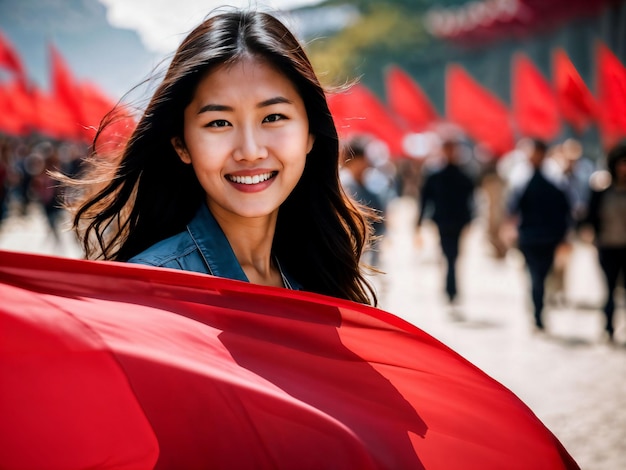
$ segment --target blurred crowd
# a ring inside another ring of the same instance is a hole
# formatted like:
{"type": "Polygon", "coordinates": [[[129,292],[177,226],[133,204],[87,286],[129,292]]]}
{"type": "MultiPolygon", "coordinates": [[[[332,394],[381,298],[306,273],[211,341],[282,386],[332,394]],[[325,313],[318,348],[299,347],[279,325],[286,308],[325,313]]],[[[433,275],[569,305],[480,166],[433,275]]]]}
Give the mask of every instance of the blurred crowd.
{"type": "MultiPolygon", "coordinates": [[[[415,245],[418,249],[422,244],[421,227],[428,218],[437,229],[442,257],[445,261],[444,294],[450,304],[456,304],[458,291],[456,265],[463,237],[471,223],[479,218],[494,259],[505,259],[509,251],[517,250],[522,254],[527,268],[530,290],[528,295],[533,311],[534,327],[544,331],[544,307],[545,303],[567,305],[565,280],[575,241],[595,246],[606,292],[606,298],[602,307],[605,317],[605,333],[609,342],[614,339],[616,299],[626,292],[626,143],[619,143],[598,160],[587,157],[580,141],[572,138],[551,145],[539,139],[522,138],[511,151],[494,159],[459,132],[443,132],[415,135],[413,145],[417,148],[412,157],[393,158],[379,141],[356,135],[347,144],[348,151],[342,169],[346,189],[356,199],[382,213],[382,223],[375,231],[380,238],[370,251],[384,250],[386,212],[394,197],[414,198],[416,209],[415,245]]],[[[367,261],[378,265],[381,253],[370,253],[367,261]]]]}
{"type": "Polygon", "coordinates": [[[59,228],[62,212],[62,191],[58,183],[51,177],[50,172],[59,171],[67,175],[74,175],[79,170],[83,157],[87,154],[88,148],[86,144],[69,141],[59,141],[33,135],[26,138],[0,135],[0,228],[9,216],[20,217],[26,216],[35,205],[43,208],[51,237],[58,241],[59,237],[59,228]]]}

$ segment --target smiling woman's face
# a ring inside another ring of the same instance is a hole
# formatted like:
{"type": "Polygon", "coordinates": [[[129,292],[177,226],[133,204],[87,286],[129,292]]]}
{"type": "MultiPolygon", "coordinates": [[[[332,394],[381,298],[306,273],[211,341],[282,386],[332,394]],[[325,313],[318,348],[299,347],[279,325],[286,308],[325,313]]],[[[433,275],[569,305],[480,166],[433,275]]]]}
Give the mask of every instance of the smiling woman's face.
{"type": "Polygon", "coordinates": [[[220,66],[210,71],[199,83],[193,98],[184,113],[184,141],[174,138],[172,143],[183,162],[191,164],[205,192],[208,206],[215,215],[226,219],[275,216],[279,208],[295,187],[303,172],[307,156],[313,145],[314,138],[309,132],[309,124],[304,103],[294,84],[276,68],[267,62],[254,57],[248,57],[234,64],[220,66]]]}

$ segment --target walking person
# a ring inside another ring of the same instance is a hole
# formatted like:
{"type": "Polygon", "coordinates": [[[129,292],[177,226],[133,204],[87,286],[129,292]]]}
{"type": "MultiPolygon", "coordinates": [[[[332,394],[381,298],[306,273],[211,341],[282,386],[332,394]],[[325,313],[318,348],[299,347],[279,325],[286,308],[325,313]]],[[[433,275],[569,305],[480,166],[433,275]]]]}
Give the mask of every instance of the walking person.
{"type": "Polygon", "coordinates": [[[618,280],[620,276],[626,290],[626,142],[621,142],[609,151],[607,157],[607,165],[611,178],[610,184],[606,188],[596,189],[592,191],[586,216],[581,225],[593,227],[594,241],[597,248],[599,263],[605,277],[606,299],[603,308],[605,319],[604,329],[610,342],[614,340],[615,322],[614,323],[615,301],[618,280]]]}
{"type": "Polygon", "coordinates": [[[366,177],[368,170],[373,169],[367,154],[367,145],[369,141],[366,137],[359,136],[349,140],[344,146],[342,170],[340,174],[342,185],[350,197],[374,213],[379,218],[373,221],[374,237],[370,246],[364,253],[366,263],[378,269],[380,262],[382,239],[385,233],[385,223],[386,201],[384,195],[376,192],[369,187],[366,177]]]}
{"type": "Polygon", "coordinates": [[[473,218],[474,206],[474,194],[475,186],[474,181],[459,167],[459,142],[454,138],[446,138],[442,144],[442,167],[426,176],[420,194],[420,204],[417,225],[418,231],[426,217],[432,219],[438,230],[441,249],[447,263],[445,279],[445,292],[448,300],[451,304],[455,302],[458,293],[456,267],[461,236],[464,230],[473,218]]]}
{"type": "MultiPolygon", "coordinates": [[[[572,138],[566,140],[561,144],[553,146],[548,158],[551,162],[556,173],[561,173],[564,181],[564,188],[571,204],[573,224],[578,224],[583,216],[589,199],[589,180],[593,171],[594,165],[589,158],[584,157],[582,143],[572,138]]],[[[569,302],[567,295],[566,274],[571,265],[574,247],[574,226],[565,239],[557,248],[553,265],[546,281],[546,303],[566,306],[569,302]]]]}
{"type": "Polygon", "coordinates": [[[549,146],[543,141],[535,138],[528,160],[528,164],[524,170],[518,172],[509,189],[507,205],[509,224],[515,224],[517,231],[517,246],[524,257],[530,278],[534,323],[538,330],[544,330],[544,321],[543,317],[545,286],[546,279],[553,264],[557,248],[564,240],[572,223],[570,203],[564,188],[564,180],[559,180],[558,176],[543,166],[549,146]]]}

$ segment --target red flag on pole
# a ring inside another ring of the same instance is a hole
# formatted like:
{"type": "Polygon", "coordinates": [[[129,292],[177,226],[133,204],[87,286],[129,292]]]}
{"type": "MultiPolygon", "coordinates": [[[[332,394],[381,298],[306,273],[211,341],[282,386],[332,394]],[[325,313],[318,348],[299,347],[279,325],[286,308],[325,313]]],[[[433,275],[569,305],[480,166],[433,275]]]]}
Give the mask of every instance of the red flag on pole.
{"type": "Polygon", "coordinates": [[[2,32],[0,30],[0,68],[4,68],[14,73],[20,84],[25,87],[27,82],[26,74],[20,58],[13,46],[2,32]]]}
{"type": "Polygon", "coordinates": [[[446,114],[448,119],[462,127],[474,140],[485,145],[496,156],[500,156],[514,147],[514,139],[510,121],[510,114],[505,104],[495,96],[476,82],[460,65],[453,64],[448,66],[446,73],[446,114]]]}
{"type": "Polygon", "coordinates": [[[604,148],[611,148],[617,141],[626,136],[626,69],[619,60],[605,44],[599,44],[597,48],[598,80],[598,110],[600,127],[604,148]]]}
{"type": "Polygon", "coordinates": [[[0,251],[0,366],[3,374],[0,398],[0,467],[5,468],[175,468],[293,469],[348,468],[360,469],[519,469],[542,468],[575,470],[579,468],[560,443],[517,396],[434,338],[390,313],[359,304],[310,293],[267,287],[194,273],[120,263],[76,260],[0,251]]]}
{"type": "Polygon", "coordinates": [[[577,133],[581,134],[591,123],[596,115],[596,106],[594,98],[583,80],[566,53],[562,48],[558,48],[554,51],[553,58],[553,81],[560,110],[563,119],[569,123],[577,133]]]}
{"type": "Polygon", "coordinates": [[[392,66],[387,70],[385,79],[387,102],[390,110],[407,129],[413,132],[421,132],[431,124],[439,119],[437,112],[427,96],[419,86],[407,73],[397,66],[392,66]]]}
{"type": "Polygon", "coordinates": [[[534,137],[549,141],[553,139],[558,135],[560,128],[560,114],[555,94],[550,84],[527,56],[519,52],[513,59],[512,82],[512,107],[514,119],[520,134],[526,137],[534,137]]]}
{"type": "Polygon", "coordinates": [[[343,138],[358,134],[370,134],[386,143],[392,156],[401,156],[403,152],[402,142],[404,135],[399,126],[393,119],[385,107],[374,94],[365,86],[361,84],[355,84],[348,90],[342,93],[328,95],[328,104],[336,124],[339,135],[343,138]]]}

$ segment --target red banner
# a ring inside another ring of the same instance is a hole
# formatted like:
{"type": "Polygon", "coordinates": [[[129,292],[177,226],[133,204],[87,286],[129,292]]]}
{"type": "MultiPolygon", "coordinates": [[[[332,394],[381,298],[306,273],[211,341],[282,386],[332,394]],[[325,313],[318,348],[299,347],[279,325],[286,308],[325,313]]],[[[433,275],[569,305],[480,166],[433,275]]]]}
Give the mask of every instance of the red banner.
{"type": "Polygon", "coordinates": [[[50,68],[51,96],[57,101],[67,107],[70,112],[75,116],[78,121],[81,115],[80,102],[80,98],[78,86],[78,82],[74,77],[69,67],[64,59],[54,45],[49,44],[50,68]]]}
{"type": "Polygon", "coordinates": [[[34,89],[32,93],[35,113],[35,118],[33,125],[37,132],[52,138],[60,140],[77,141],[81,140],[81,133],[77,118],[66,105],[57,98],[55,94],[50,94],[38,89],[34,89]]]}
{"type": "Polygon", "coordinates": [[[361,84],[355,84],[348,90],[342,93],[328,95],[328,104],[340,137],[345,138],[363,134],[375,137],[386,143],[393,157],[402,156],[404,152],[402,145],[404,134],[399,125],[394,121],[389,112],[376,96],[365,86],[361,84]]]}
{"type": "Polygon", "coordinates": [[[15,80],[5,83],[0,83],[0,132],[10,135],[19,136],[24,136],[29,134],[33,128],[36,116],[32,97],[19,80],[15,80]]]}
{"type": "Polygon", "coordinates": [[[415,132],[423,132],[431,124],[440,119],[434,107],[427,96],[419,86],[407,73],[397,66],[392,66],[386,72],[385,79],[387,102],[390,110],[403,124],[406,129],[415,132]]]}
{"type": "Polygon", "coordinates": [[[582,134],[595,118],[596,114],[596,104],[593,96],[566,53],[562,48],[558,48],[554,51],[553,58],[553,80],[560,110],[563,119],[569,123],[577,133],[582,134]]]}
{"type": "Polygon", "coordinates": [[[626,68],[607,46],[600,43],[597,48],[598,88],[598,104],[599,122],[604,149],[609,149],[621,139],[626,137],[626,68]]]}
{"type": "Polygon", "coordinates": [[[512,106],[513,114],[518,131],[522,136],[539,138],[550,142],[558,135],[560,128],[560,115],[555,93],[551,85],[527,56],[522,53],[518,53],[513,57],[512,78],[512,106]]]}
{"type": "Polygon", "coordinates": [[[0,67],[10,71],[15,74],[15,77],[22,86],[26,86],[27,80],[26,74],[20,58],[13,46],[0,30],[0,67]]]}
{"type": "Polygon", "coordinates": [[[75,260],[0,251],[0,369],[3,375],[0,390],[0,468],[161,468],[306,469],[335,468],[358,469],[578,469],[556,438],[514,394],[425,332],[391,314],[378,309],[314,294],[266,287],[199,274],[120,263],[75,260]]]}
{"type": "Polygon", "coordinates": [[[514,147],[514,139],[510,121],[510,115],[509,111],[504,103],[472,78],[461,65],[451,64],[446,71],[446,116],[450,121],[459,125],[476,141],[483,144],[496,156],[500,156],[514,147]]]}
{"type": "Polygon", "coordinates": [[[80,98],[80,116],[81,132],[84,139],[90,142],[92,142],[103,118],[114,109],[116,103],[107,97],[95,84],[88,82],[84,82],[77,86],[77,91],[80,98]]]}
{"type": "MultiPolygon", "coordinates": [[[[16,79],[9,83],[0,85],[0,106],[2,110],[0,117],[0,131],[10,135],[24,136],[35,132],[54,139],[92,142],[99,126],[106,114],[114,108],[116,103],[108,97],[93,83],[77,81],[59,52],[51,45],[49,50],[51,65],[50,69],[51,91],[46,93],[35,86],[28,86],[16,79]]],[[[125,110],[119,109],[116,114],[115,122],[99,140],[98,148],[102,153],[107,153],[125,143],[135,126],[134,120],[125,110]]],[[[0,35],[0,67],[14,62],[7,62],[3,55],[2,37],[0,35]]]]}

